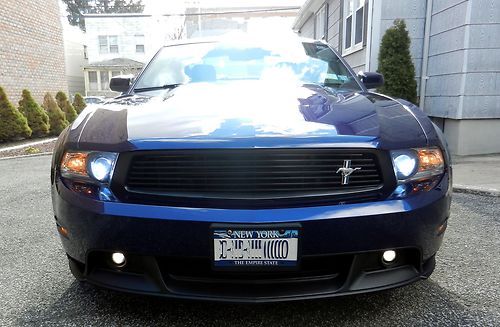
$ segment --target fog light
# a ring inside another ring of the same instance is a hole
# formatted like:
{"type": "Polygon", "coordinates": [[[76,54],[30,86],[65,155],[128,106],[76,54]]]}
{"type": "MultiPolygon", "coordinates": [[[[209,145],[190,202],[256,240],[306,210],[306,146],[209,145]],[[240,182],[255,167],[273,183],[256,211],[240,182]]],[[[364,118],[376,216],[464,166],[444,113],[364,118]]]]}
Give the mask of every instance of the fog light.
{"type": "Polygon", "coordinates": [[[111,258],[113,262],[113,263],[117,265],[118,266],[124,266],[126,261],[125,255],[123,253],[119,252],[113,252],[111,258]]]}
{"type": "Polygon", "coordinates": [[[396,252],[393,250],[386,250],[388,251],[384,251],[382,258],[384,263],[391,263],[395,260],[396,256],[396,252]]]}

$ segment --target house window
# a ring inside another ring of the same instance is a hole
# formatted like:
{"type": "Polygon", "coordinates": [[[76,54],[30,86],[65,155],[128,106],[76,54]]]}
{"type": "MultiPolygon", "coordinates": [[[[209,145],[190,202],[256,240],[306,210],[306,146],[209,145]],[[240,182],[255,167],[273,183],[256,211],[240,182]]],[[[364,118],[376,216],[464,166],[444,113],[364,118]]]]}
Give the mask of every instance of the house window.
{"type": "Polygon", "coordinates": [[[136,45],[136,53],[143,53],[145,52],[144,41],[144,35],[135,35],[136,45]]]}
{"type": "Polygon", "coordinates": [[[107,54],[108,52],[108,41],[107,36],[100,36],[98,37],[99,41],[99,50],[100,54],[107,54]]]}
{"type": "Polygon", "coordinates": [[[112,71],[111,74],[112,77],[120,75],[122,73],[119,71],[112,71]]]}
{"type": "Polygon", "coordinates": [[[350,52],[358,50],[362,48],[363,41],[364,23],[365,0],[344,0],[344,51],[350,52]]]}
{"type": "Polygon", "coordinates": [[[88,52],[86,44],[85,46],[84,44],[83,49],[84,59],[88,59],[88,52]]]}
{"type": "Polygon", "coordinates": [[[315,16],[315,38],[318,39],[326,39],[327,29],[327,6],[325,3],[318,11],[315,16]]]}
{"type": "Polygon", "coordinates": [[[98,71],[88,71],[89,89],[90,90],[95,91],[99,90],[98,89],[97,72],[98,71]]]}
{"type": "Polygon", "coordinates": [[[109,71],[100,71],[100,78],[101,90],[109,90],[109,71]]]}
{"type": "Polygon", "coordinates": [[[119,53],[118,42],[118,37],[116,36],[98,36],[99,44],[99,50],[100,54],[115,53],[115,54],[119,53]]]}
{"type": "Polygon", "coordinates": [[[108,37],[109,43],[109,52],[112,53],[119,53],[118,44],[118,37],[116,36],[110,36],[108,37]]]}

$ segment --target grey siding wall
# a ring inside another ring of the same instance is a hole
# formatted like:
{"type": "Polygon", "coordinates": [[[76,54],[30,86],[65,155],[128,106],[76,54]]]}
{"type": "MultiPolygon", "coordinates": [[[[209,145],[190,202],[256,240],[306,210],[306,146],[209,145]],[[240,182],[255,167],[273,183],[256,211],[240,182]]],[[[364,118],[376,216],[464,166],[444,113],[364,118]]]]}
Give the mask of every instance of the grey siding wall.
{"type": "Polygon", "coordinates": [[[500,37],[500,25],[498,17],[500,16],[500,2],[491,0],[448,0],[448,1],[434,1],[432,21],[428,73],[430,78],[427,87],[426,106],[432,116],[457,119],[500,118],[500,94],[499,90],[500,78],[500,37]]]}
{"type": "Polygon", "coordinates": [[[376,40],[374,38],[373,43],[379,43],[373,45],[373,51],[376,51],[375,62],[372,63],[371,70],[375,70],[378,66],[378,52],[382,38],[386,30],[392,26],[395,19],[404,19],[408,29],[411,41],[411,45],[410,50],[415,68],[417,83],[419,85],[420,81],[422,62],[423,41],[424,37],[425,24],[426,4],[426,0],[382,0],[380,27],[380,39],[376,40]]]}
{"type": "Polygon", "coordinates": [[[315,24],[314,15],[311,15],[304,24],[300,30],[300,35],[307,38],[314,38],[315,24]]]}
{"type": "Polygon", "coordinates": [[[464,52],[466,73],[463,77],[465,86],[462,95],[462,107],[461,118],[467,119],[472,118],[500,118],[500,1],[496,0],[470,0],[471,6],[469,32],[467,48],[464,52]]]}
{"type": "Polygon", "coordinates": [[[435,1],[432,10],[431,34],[430,38],[428,72],[429,79],[427,83],[426,92],[425,107],[428,114],[435,117],[454,118],[458,118],[459,114],[459,104],[463,78],[466,42],[465,31],[466,31],[467,13],[469,4],[467,0],[448,0],[446,1],[435,1]]]}
{"type": "Polygon", "coordinates": [[[332,0],[328,2],[328,25],[327,42],[336,50],[340,52],[341,43],[340,31],[341,33],[341,11],[340,0],[332,0]]]}
{"type": "Polygon", "coordinates": [[[355,73],[357,73],[360,71],[365,71],[366,53],[366,48],[364,48],[360,50],[345,56],[344,57],[349,64],[351,66],[355,73]]]}

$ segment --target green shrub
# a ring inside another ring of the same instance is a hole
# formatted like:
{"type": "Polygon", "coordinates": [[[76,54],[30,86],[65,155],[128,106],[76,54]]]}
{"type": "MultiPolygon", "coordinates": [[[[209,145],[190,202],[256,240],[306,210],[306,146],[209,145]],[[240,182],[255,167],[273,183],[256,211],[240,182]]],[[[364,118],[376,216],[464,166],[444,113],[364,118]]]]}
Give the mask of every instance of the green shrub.
{"type": "Polygon", "coordinates": [[[385,83],[378,91],[385,94],[398,98],[405,99],[413,103],[417,103],[417,84],[415,78],[415,68],[412,61],[410,53],[410,47],[411,41],[404,20],[394,20],[394,26],[390,27],[385,33],[382,39],[379,54],[379,64],[378,71],[384,75],[385,83]]]}
{"type": "Polygon", "coordinates": [[[28,147],[23,151],[27,154],[36,154],[41,152],[41,150],[40,149],[35,147],[30,146],[28,147]]]}
{"type": "Polygon", "coordinates": [[[50,127],[50,134],[57,136],[70,124],[66,119],[65,113],[60,109],[52,95],[48,92],[44,97],[43,107],[47,112],[49,117],[50,127]]]}
{"type": "Polygon", "coordinates": [[[26,138],[31,136],[31,130],[26,119],[19,110],[16,109],[8,99],[6,94],[0,86],[0,141],[6,141],[13,140],[19,138],[26,138]]]}
{"type": "Polygon", "coordinates": [[[25,89],[22,92],[22,97],[19,103],[19,110],[27,119],[28,124],[32,131],[32,137],[41,137],[47,135],[49,132],[49,118],[45,111],[40,107],[32,97],[29,91],[25,89]]]}
{"type": "Polygon", "coordinates": [[[86,106],[86,104],[84,99],[80,93],[76,93],[74,97],[73,106],[78,114],[79,114],[83,111],[86,106]]]}
{"type": "Polygon", "coordinates": [[[56,95],[56,97],[57,103],[60,108],[65,114],[66,118],[69,123],[71,123],[75,120],[78,115],[76,111],[68,99],[66,95],[63,91],[59,91],[56,95]]]}

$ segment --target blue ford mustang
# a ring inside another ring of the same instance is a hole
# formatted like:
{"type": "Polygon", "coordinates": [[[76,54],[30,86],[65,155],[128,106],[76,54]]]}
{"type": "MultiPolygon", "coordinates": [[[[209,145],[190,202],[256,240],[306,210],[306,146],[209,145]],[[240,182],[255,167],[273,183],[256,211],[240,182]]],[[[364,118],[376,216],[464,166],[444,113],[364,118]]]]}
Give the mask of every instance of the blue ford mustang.
{"type": "Polygon", "coordinates": [[[375,72],[356,75],[339,55],[323,42],[294,38],[273,42],[228,39],[180,43],[162,48],[137,78],[118,76],[111,79],[110,88],[123,94],[104,103],[87,108],[59,138],[53,157],[51,174],[54,215],[71,271],[78,280],[116,290],[181,298],[248,302],[277,301],[325,297],[374,291],[401,286],[428,277],[435,267],[435,257],[446,229],[451,197],[451,172],[450,159],[441,133],[419,108],[408,102],[367,91],[383,84],[383,77],[375,72]]]}

